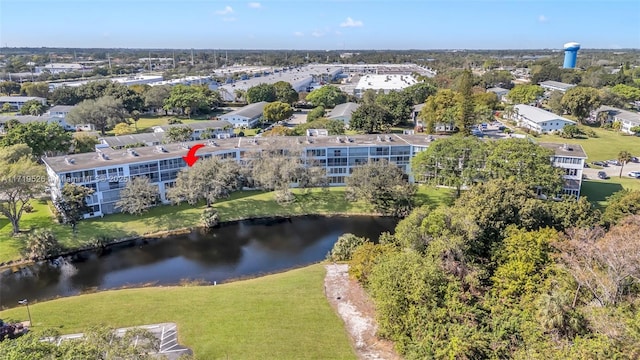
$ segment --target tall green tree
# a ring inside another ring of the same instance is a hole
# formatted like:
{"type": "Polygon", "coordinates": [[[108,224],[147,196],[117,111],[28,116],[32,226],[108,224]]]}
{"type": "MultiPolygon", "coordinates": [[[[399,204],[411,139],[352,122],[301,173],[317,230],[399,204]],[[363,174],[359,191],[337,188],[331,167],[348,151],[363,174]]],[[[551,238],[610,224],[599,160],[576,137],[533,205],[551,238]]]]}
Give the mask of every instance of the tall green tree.
{"type": "Polygon", "coordinates": [[[172,143],[190,141],[193,134],[193,129],[188,126],[175,126],[177,127],[172,127],[168,129],[165,133],[162,140],[166,143],[172,143]]]}
{"type": "Polygon", "coordinates": [[[612,225],[617,223],[626,216],[640,214],[640,190],[634,190],[624,189],[615,193],[607,198],[607,206],[602,216],[602,220],[605,225],[612,225]]]}
{"type": "Polygon", "coordinates": [[[29,122],[31,123],[22,124],[9,128],[6,134],[0,143],[6,146],[21,144],[27,144],[33,151],[33,155],[38,158],[44,155],[51,156],[62,153],[65,154],[69,151],[72,135],[64,130],[61,125],[56,123],[36,122],[29,122]]]}
{"type": "Polygon", "coordinates": [[[512,89],[511,89],[507,95],[507,98],[512,102],[516,104],[530,104],[534,102],[541,96],[544,94],[544,89],[537,85],[528,85],[517,85],[512,89]]]}
{"type": "Polygon", "coordinates": [[[343,121],[324,118],[320,118],[313,121],[298,125],[294,127],[294,134],[298,136],[306,136],[306,129],[324,129],[328,130],[329,135],[341,135],[345,133],[345,125],[343,121]]]}
{"type": "Polygon", "coordinates": [[[433,133],[436,129],[436,127],[445,124],[450,126],[455,124],[460,115],[460,98],[457,93],[449,89],[444,89],[438,91],[434,96],[430,96],[427,100],[418,117],[423,120],[424,131],[429,134],[433,133]]]}
{"type": "Polygon", "coordinates": [[[375,210],[383,214],[401,217],[408,215],[411,211],[413,207],[413,203],[412,198],[416,191],[416,187],[405,179],[404,173],[399,169],[397,165],[382,159],[382,160],[369,162],[364,165],[355,168],[351,176],[346,178],[348,196],[356,200],[362,200],[373,205],[375,210]]]}
{"type": "Polygon", "coordinates": [[[343,92],[337,87],[332,85],[325,85],[318,89],[316,89],[311,92],[306,96],[306,100],[311,103],[315,106],[322,106],[326,109],[332,108],[340,104],[347,102],[347,95],[343,92]]]}
{"type": "Polygon", "coordinates": [[[207,88],[199,86],[189,86],[180,84],[171,88],[171,92],[169,97],[164,102],[163,109],[168,110],[179,109],[180,113],[190,116],[199,112],[208,112],[212,107],[216,105],[211,93],[207,88]]]}
{"type": "Polygon", "coordinates": [[[429,96],[435,95],[437,91],[437,87],[430,82],[420,82],[416,84],[410,86],[402,90],[404,96],[411,100],[413,106],[414,105],[423,104],[429,96]]]}
{"type": "Polygon", "coordinates": [[[592,110],[595,110],[600,104],[600,99],[598,89],[587,87],[575,87],[566,91],[562,99],[562,106],[572,115],[573,115],[579,119],[579,121],[584,122],[589,116],[592,110]]]}
{"type": "Polygon", "coordinates": [[[294,90],[289,82],[280,81],[273,84],[276,94],[276,101],[278,101],[289,104],[291,105],[298,100],[298,93],[294,90]]]}
{"type": "Polygon", "coordinates": [[[265,105],[263,112],[263,117],[266,121],[271,122],[277,122],[285,120],[292,116],[293,110],[289,104],[284,102],[276,101],[265,105]]]}
{"type": "Polygon", "coordinates": [[[531,189],[538,188],[544,189],[547,194],[552,196],[558,193],[561,189],[563,182],[561,170],[553,166],[551,159],[554,155],[553,150],[542,147],[525,139],[519,139],[513,138],[488,143],[488,153],[485,166],[486,178],[493,179],[502,179],[515,181],[524,185],[531,189]]]}
{"type": "Polygon", "coordinates": [[[265,101],[266,102],[272,102],[277,100],[276,89],[274,85],[270,84],[263,83],[252,87],[247,90],[246,95],[246,99],[249,104],[254,103],[265,101]]]}
{"type": "Polygon", "coordinates": [[[367,133],[383,132],[388,130],[393,124],[394,120],[392,115],[384,108],[374,103],[375,104],[363,104],[351,114],[351,120],[349,124],[350,129],[357,130],[367,133]]]}
{"type": "Polygon", "coordinates": [[[564,95],[562,92],[558,91],[553,91],[547,101],[547,105],[551,110],[553,112],[558,115],[562,116],[564,113],[564,108],[562,102],[563,97],[564,95]]]}
{"type": "Polygon", "coordinates": [[[472,95],[473,79],[473,75],[470,70],[464,70],[458,80],[458,91],[460,98],[460,110],[458,114],[458,118],[456,120],[456,125],[460,133],[464,135],[471,135],[471,128],[476,122],[476,117],[474,111],[474,104],[472,95]]]}
{"type": "Polygon", "coordinates": [[[627,102],[636,101],[640,101],[640,88],[623,84],[618,84],[611,88],[611,92],[619,96],[627,102]]]}
{"type": "Polygon", "coordinates": [[[230,193],[238,189],[240,185],[240,167],[235,161],[223,160],[217,157],[210,157],[212,158],[203,159],[195,163],[192,167],[181,170],[178,174],[175,186],[170,189],[167,194],[168,199],[175,203],[179,203],[185,201],[191,205],[195,205],[203,199],[209,208],[216,200],[228,197],[230,193]]]}
{"type": "Polygon", "coordinates": [[[78,95],[77,88],[73,87],[64,86],[60,86],[55,88],[50,95],[51,102],[55,105],[75,105],[84,100],[78,95]]]}
{"type": "Polygon", "coordinates": [[[71,148],[74,153],[80,153],[95,152],[95,145],[99,143],[96,136],[89,135],[81,133],[77,133],[71,140],[71,148]]]}
{"type": "Polygon", "coordinates": [[[384,108],[392,116],[392,125],[397,125],[409,120],[412,112],[412,100],[402,92],[392,91],[387,94],[382,94],[377,97],[375,103],[384,108]]]}
{"type": "Polygon", "coordinates": [[[24,152],[21,149],[12,146],[0,150],[0,159],[6,159],[0,162],[0,198],[0,214],[4,215],[10,222],[12,226],[12,231],[15,236],[21,232],[19,226],[21,218],[30,201],[42,194],[47,184],[46,173],[43,167],[32,161],[30,156],[24,156],[18,160],[13,152],[17,151],[24,152]]]}
{"type": "Polygon", "coordinates": [[[0,82],[0,93],[10,96],[10,95],[17,94],[20,92],[21,87],[19,83],[12,81],[4,81],[0,82]]]}
{"type": "Polygon", "coordinates": [[[109,96],[105,96],[94,100],[85,100],[76,106],[67,114],[66,121],[71,124],[91,124],[104,135],[106,130],[114,126],[119,123],[126,122],[127,116],[128,115],[121,101],[109,96]]]}
{"type": "Polygon", "coordinates": [[[78,222],[83,219],[85,214],[89,213],[91,209],[87,204],[86,198],[95,192],[93,189],[72,183],[66,183],[61,190],[60,196],[56,199],[55,204],[61,216],[62,223],[68,224],[72,227],[72,231],[75,235],[78,222]]]}
{"type": "Polygon", "coordinates": [[[150,182],[149,178],[145,177],[133,177],[120,192],[120,200],[116,203],[116,207],[120,208],[122,212],[136,215],[140,215],[148,211],[148,209],[157,204],[159,195],[158,187],[150,182]]]}
{"type": "Polygon", "coordinates": [[[456,136],[437,140],[425,150],[421,152],[411,160],[411,169],[416,180],[438,186],[445,186],[455,188],[458,196],[462,188],[483,180],[483,166],[486,159],[486,145],[475,137],[463,137],[456,136]]]}
{"type": "MultiPolygon", "coordinates": [[[[144,106],[149,110],[154,111],[162,110],[164,105],[165,100],[169,98],[171,94],[171,87],[163,85],[161,86],[154,86],[149,89],[144,95],[144,106]]],[[[166,115],[166,109],[165,112],[166,115]]]]}
{"type": "Polygon", "coordinates": [[[20,89],[21,94],[28,96],[36,97],[47,98],[49,94],[49,84],[45,82],[26,82],[21,85],[21,91],[20,89]]]}

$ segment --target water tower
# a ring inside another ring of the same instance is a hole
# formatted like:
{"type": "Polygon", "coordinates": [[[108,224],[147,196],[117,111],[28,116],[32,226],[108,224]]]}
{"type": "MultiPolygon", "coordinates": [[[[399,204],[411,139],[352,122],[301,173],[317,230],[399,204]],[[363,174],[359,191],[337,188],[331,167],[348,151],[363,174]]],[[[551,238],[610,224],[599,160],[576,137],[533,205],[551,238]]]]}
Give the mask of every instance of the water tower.
{"type": "Polygon", "coordinates": [[[564,43],[564,47],[565,55],[563,68],[571,68],[569,69],[575,68],[577,57],[578,50],[580,49],[580,44],[576,42],[570,42],[565,44],[564,43]]]}

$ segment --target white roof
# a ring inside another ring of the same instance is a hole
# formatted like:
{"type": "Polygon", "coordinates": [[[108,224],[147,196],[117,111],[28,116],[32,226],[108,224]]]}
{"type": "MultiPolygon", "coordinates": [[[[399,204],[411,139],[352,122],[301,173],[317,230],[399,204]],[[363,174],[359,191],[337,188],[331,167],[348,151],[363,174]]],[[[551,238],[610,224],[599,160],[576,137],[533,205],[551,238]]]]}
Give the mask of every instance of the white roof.
{"type": "Polygon", "coordinates": [[[565,91],[574,87],[576,87],[576,85],[554,81],[548,80],[550,81],[544,81],[539,84],[540,86],[545,87],[549,87],[561,89],[565,91]]]}
{"type": "Polygon", "coordinates": [[[545,110],[529,105],[520,104],[515,106],[518,111],[518,115],[526,119],[535,123],[540,123],[552,121],[562,121],[570,123],[575,125],[575,122],[545,110]]]}
{"type": "Polygon", "coordinates": [[[359,89],[366,90],[364,89],[387,90],[399,90],[408,87],[417,83],[416,79],[410,75],[397,75],[394,74],[390,75],[366,75],[361,77],[355,89],[359,89]]]}

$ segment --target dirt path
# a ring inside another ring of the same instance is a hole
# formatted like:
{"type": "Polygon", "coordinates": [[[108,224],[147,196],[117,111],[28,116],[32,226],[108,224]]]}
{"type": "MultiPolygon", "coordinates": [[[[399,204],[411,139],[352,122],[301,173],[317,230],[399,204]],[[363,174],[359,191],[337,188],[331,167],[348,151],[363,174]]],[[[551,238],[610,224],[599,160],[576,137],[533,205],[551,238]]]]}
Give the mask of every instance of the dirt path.
{"type": "Polygon", "coordinates": [[[359,284],[348,277],[348,265],[344,264],[325,265],[327,272],[325,279],[325,293],[331,305],[343,320],[359,359],[364,360],[398,360],[403,359],[394,351],[392,342],[381,339],[376,336],[377,326],[375,319],[375,310],[372,302],[359,284]]]}

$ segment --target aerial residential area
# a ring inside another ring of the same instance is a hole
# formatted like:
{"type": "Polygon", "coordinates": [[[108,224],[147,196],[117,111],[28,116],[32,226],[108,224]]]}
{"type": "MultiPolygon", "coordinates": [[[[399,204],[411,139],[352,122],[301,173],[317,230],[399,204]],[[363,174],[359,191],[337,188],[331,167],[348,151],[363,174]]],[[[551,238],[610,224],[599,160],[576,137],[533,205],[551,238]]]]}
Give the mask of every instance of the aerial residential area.
{"type": "Polygon", "coordinates": [[[6,0],[0,6],[0,359],[582,359],[634,359],[640,357],[640,126],[640,13],[634,1],[555,2],[481,1],[441,2],[380,1],[182,2],[54,2],[6,0]],[[615,17],[617,26],[593,26],[615,17]]]}

